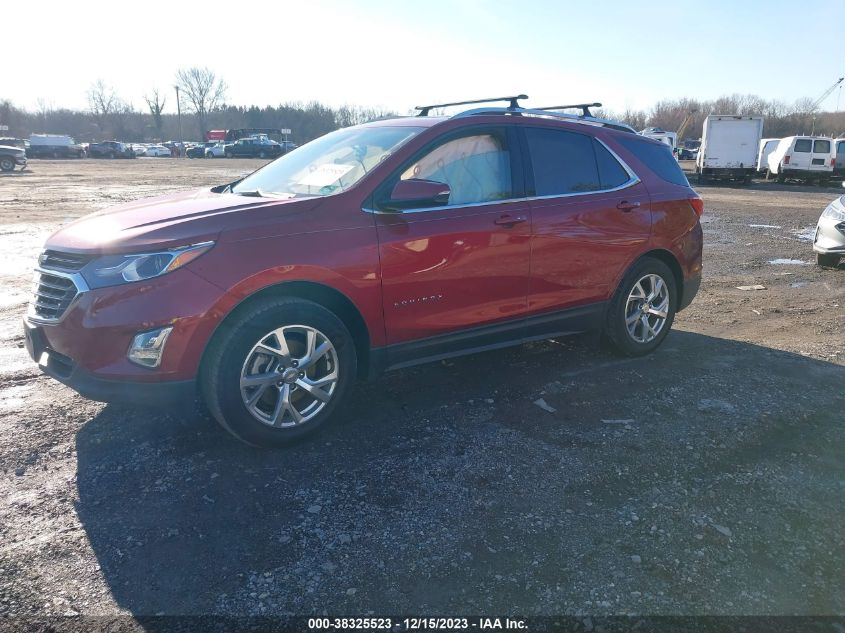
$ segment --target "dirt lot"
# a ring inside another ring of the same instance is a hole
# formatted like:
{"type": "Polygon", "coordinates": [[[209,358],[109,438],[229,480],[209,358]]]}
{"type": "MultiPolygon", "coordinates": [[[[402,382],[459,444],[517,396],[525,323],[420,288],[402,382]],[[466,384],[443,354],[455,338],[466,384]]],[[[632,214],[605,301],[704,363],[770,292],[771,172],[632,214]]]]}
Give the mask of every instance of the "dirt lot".
{"type": "Polygon", "coordinates": [[[662,348],[650,358],[622,361],[600,350],[594,336],[552,341],[401,371],[360,387],[338,424],[314,440],[285,451],[261,451],[238,445],[207,419],[93,403],[40,374],[24,352],[20,323],[35,256],[43,239],[63,222],[119,201],[224,181],[257,167],[252,161],[143,159],[132,161],[33,161],[26,172],[0,176],[0,339],[0,615],[121,614],[508,614],[841,614],[845,609],[845,469],[842,452],[845,435],[845,270],[822,270],[811,264],[810,232],[823,208],[840,190],[759,183],[743,188],[705,187],[705,280],[697,300],[680,317],[662,348]],[[762,283],[767,289],[748,293],[735,287],[762,283]],[[540,397],[557,411],[549,413],[533,403],[540,397]]]}

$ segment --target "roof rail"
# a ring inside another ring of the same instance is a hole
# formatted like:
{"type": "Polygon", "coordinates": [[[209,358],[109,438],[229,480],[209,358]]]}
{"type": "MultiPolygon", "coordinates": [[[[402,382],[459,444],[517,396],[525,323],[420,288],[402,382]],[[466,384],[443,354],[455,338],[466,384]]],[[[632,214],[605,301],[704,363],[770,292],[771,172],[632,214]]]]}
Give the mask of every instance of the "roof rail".
{"type": "Polygon", "coordinates": [[[491,108],[476,108],[459,113],[450,118],[459,118],[471,116],[504,114],[502,115],[530,116],[554,118],[600,126],[620,131],[636,134],[636,130],[627,124],[617,121],[589,116],[562,113],[546,109],[524,108],[519,107],[513,108],[489,107],[491,108]]]}
{"type": "Polygon", "coordinates": [[[598,108],[602,107],[602,103],[597,102],[593,103],[589,103],[564,105],[543,107],[533,108],[533,109],[546,111],[572,109],[582,109],[582,115],[588,117],[592,116],[592,115],[588,108],[594,107],[598,108]]]}
{"type": "Polygon", "coordinates": [[[526,99],[529,97],[523,93],[519,95],[484,99],[462,101],[449,103],[435,104],[414,107],[420,112],[416,115],[422,117],[428,116],[431,109],[461,105],[466,105],[505,101],[509,101],[509,109],[518,109],[519,105],[517,101],[521,99],[526,99]]]}

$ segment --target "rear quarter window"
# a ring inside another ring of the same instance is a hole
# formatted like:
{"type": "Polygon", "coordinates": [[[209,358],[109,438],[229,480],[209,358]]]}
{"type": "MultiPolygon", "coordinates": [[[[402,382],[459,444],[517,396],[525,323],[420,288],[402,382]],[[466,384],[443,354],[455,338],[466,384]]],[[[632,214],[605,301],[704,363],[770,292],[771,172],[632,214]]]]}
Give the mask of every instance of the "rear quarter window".
{"type": "Polygon", "coordinates": [[[673,184],[689,187],[688,180],[675,159],[670,148],[666,144],[646,141],[629,134],[626,138],[617,137],[617,140],[660,178],[673,184]]]}

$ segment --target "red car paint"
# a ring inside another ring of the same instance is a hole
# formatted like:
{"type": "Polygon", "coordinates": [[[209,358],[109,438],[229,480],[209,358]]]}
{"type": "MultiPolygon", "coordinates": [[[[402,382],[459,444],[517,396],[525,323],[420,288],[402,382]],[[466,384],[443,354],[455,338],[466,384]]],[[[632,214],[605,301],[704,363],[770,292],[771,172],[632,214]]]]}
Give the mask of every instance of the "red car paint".
{"type": "Polygon", "coordinates": [[[282,200],[198,191],[142,200],[84,217],[54,233],[45,248],[66,253],[97,254],[134,253],[215,240],[212,250],[179,270],[150,280],[86,291],[58,324],[37,325],[48,347],[100,379],[138,383],[193,380],[197,375],[202,355],[216,330],[237,305],[263,290],[291,282],[305,282],[333,289],[356,309],[366,329],[363,349],[376,349],[531,315],[553,312],[608,300],[628,267],[643,254],[657,250],[674,260],[691,288],[701,273],[702,231],[690,199],[698,196],[688,187],[661,180],[618,140],[623,132],[561,120],[483,115],[466,118],[404,118],[367,125],[426,127],[346,192],[320,198],[282,200]],[[416,214],[375,214],[368,211],[369,197],[396,168],[437,137],[462,127],[479,125],[552,127],[592,135],[618,154],[642,181],[621,191],[547,199],[524,199],[416,214]],[[135,333],[166,325],[174,325],[161,366],[151,370],[127,361],[128,346],[135,333]]]}

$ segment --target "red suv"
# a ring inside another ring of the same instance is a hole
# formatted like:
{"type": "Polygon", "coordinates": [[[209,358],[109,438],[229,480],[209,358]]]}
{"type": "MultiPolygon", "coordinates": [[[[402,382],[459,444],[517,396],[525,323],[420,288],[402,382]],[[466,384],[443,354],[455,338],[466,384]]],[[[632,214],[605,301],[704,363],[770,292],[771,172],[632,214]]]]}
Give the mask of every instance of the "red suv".
{"type": "Polygon", "coordinates": [[[676,312],[691,303],[701,281],[703,205],[666,146],[638,135],[625,125],[588,116],[522,108],[512,99],[510,107],[480,107],[449,117],[430,117],[426,106],[419,115],[378,121],[332,132],[301,147],[236,182],[208,189],[137,201],[81,218],[50,237],[36,267],[35,295],[25,318],[27,348],[42,370],[91,399],[149,404],[201,397],[216,419],[235,436],[251,444],[276,445],[317,429],[332,416],[358,378],[447,357],[598,328],[622,355],[652,352],[666,337],[676,312]]]}

